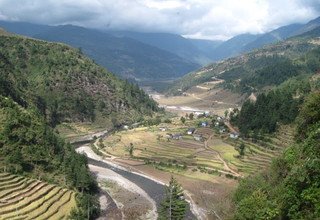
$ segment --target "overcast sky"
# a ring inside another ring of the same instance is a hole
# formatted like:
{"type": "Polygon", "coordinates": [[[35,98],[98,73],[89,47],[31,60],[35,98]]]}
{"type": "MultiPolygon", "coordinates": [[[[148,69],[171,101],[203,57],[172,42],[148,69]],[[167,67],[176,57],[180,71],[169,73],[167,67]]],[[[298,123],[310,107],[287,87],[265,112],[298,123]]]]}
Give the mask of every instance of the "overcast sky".
{"type": "Polygon", "coordinates": [[[276,28],[285,25],[293,23],[303,23],[320,16],[320,0],[0,0],[0,20],[24,21],[36,23],[55,25],[60,24],[73,24],[92,28],[129,30],[149,32],[165,32],[179,34],[189,37],[207,39],[226,39],[238,34],[245,33],[262,33],[276,28]]]}

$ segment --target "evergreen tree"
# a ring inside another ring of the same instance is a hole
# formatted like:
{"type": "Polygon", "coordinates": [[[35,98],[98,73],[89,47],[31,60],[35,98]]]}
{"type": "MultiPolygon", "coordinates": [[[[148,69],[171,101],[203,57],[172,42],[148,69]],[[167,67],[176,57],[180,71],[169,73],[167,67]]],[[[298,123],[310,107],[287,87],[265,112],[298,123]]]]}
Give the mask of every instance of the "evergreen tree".
{"type": "Polygon", "coordinates": [[[181,186],[174,177],[171,177],[169,184],[170,185],[166,187],[166,194],[165,199],[161,202],[161,206],[159,214],[159,219],[162,220],[179,220],[184,218],[186,212],[187,204],[187,203],[184,198],[183,190],[181,186]]]}

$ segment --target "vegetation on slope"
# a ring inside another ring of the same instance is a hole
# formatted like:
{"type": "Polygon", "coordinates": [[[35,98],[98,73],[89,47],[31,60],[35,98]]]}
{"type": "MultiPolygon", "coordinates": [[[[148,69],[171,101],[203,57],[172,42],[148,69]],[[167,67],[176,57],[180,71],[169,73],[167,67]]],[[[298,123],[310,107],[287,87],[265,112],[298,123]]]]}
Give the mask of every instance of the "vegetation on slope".
{"type": "Polygon", "coordinates": [[[247,136],[249,132],[255,132],[270,133],[275,132],[277,127],[277,123],[288,124],[292,123],[295,119],[298,113],[298,107],[301,102],[301,97],[294,99],[292,94],[290,92],[283,90],[277,90],[269,92],[266,96],[264,93],[257,96],[256,102],[252,102],[251,100],[247,100],[242,106],[240,113],[233,117],[232,117],[231,121],[238,126],[240,131],[243,135],[247,136]]]}
{"type": "Polygon", "coordinates": [[[200,67],[198,64],[182,57],[178,56],[174,53],[162,49],[128,37],[115,37],[110,34],[98,31],[70,25],[51,27],[50,30],[44,31],[39,34],[32,34],[32,37],[45,40],[57,42],[62,42],[72,46],[82,48],[84,53],[93,59],[98,63],[113,72],[125,78],[136,79],[153,79],[174,78],[179,77],[190,71],[200,67]]]}
{"type": "Polygon", "coordinates": [[[320,67],[320,63],[319,59],[320,55],[320,51],[318,46],[319,40],[313,37],[315,33],[311,32],[304,37],[298,37],[254,51],[250,53],[209,65],[195,72],[189,74],[174,83],[168,91],[168,93],[175,94],[179,94],[196,85],[218,79],[225,81],[222,86],[235,92],[244,93],[249,93],[263,90],[271,86],[275,86],[279,85],[287,80],[297,76],[304,76],[305,78],[315,73],[315,71],[320,67]]]}
{"type": "Polygon", "coordinates": [[[52,127],[63,121],[93,121],[105,118],[113,121],[115,126],[126,120],[132,121],[145,114],[151,114],[158,109],[157,104],[136,86],[120,80],[82,55],[80,51],[71,48],[67,46],[14,36],[0,36],[0,67],[1,71],[0,80],[0,166],[4,171],[26,175],[77,190],[77,208],[72,214],[73,218],[80,219],[94,218],[98,214],[99,205],[94,195],[97,188],[95,181],[88,171],[86,156],[77,154],[71,145],[67,144],[54,133],[52,127]]]}
{"type": "Polygon", "coordinates": [[[86,209],[88,202],[91,208],[90,215],[95,216],[98,210],[95,200],[90,194],[94,193],[96,189],[96,184],[88,169],[85,156],[77,154],[71,145],[66,143],[61,139],[55,135],[51,128],[47,126],[43,118],[35,109],[29,108],[27,109],[17,104],[10,98],[0,96],[0,168],[8,172],[22,174],[44,180],[51,183],[55,183],[66,187],[76,189],[81,192],[78,196],[78,203],[79,209],[76,213],[79,219],[84,218],[87,214],[82,208],[86,209]]]}
{"type": "Polygon", "coordinates": [[[297,142],[293,145],[286,149],[282,156],[274,161],[271,168],[264,173],[242,180],[234,196],[234,200],[236,205],[235,219],[317,219],[320,215],[320,168],[319,160],[320,156],[320,93],[316,92],[310,94],[304,103],[297,119],[297,142]]]}
{"type": "Polygon", "coordinates": [[[145,114],[152,114],[152,112],[158,110],[157,104],[152,100],[137,86],[128,83],[117,78],[112,74],[95,64],[89,59],[82,55],[81,51],[69,47],[65,45],[29,39],[15,36],[11,37],[0,36],[0,43],[1,49],[0,56],[0,67],[2,73],[0,77],[0,94],[10,97],[23,106],[35,105],[42,114],[46,116],[48,122],[53,126],[62,121],[92,121],[97,120],[96,116],[108,119],[114,118],[119,123],[126,121],[132,121],[145,114]]]}

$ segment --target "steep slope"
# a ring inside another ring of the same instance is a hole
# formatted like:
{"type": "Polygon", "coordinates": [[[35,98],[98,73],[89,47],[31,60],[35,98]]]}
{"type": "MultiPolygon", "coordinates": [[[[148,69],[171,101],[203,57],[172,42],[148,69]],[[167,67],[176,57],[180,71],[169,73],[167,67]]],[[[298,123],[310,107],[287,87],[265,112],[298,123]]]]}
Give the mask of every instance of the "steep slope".
{"type": "Polygon", "coordinates": [[[304,25],[293,34],[295,35],[300,35],[307,32],[311,31],[316,28],[320,26],[320,17],[316,18],[310,21],[304,25]]]}
{"type": "Polygon", "coordinates": [[[319,193],[320,189],[319,181],[320,175],[320,168],[319,164],[320,154],[320,144],[319,140],[320,134],[320,93],[317,91],[309,95],[300,109],[300,113],[296,122],[297,126],[296,143],[287,148],[281,156],[273,161],[271,168],[263,172],[247,178],[241,181],[239,186],[234,195],[235,209],[235,214],[234,219],[318,219],[320,215],[319,207],[320,201],[319,193]]]}
{"type": "Polygon", "coordinates": [[[60,26],[48,26],[25,23],[13,22],[7,22],[1,21],[0,26],[11,32],[45,40],[65,43],[77,48],[81,48],[84,53],[93,59],[99,64],[107,68],[111,71],[125,78],[137,79],[138,80],[159,78],[157,79],[170,78],[177,78],[199,67],[199,65],[169,52],[133,39],[124,37],[115,37],[109,34],[94,30],[70,25],[60,26]]]}
{"type": "Polygon", "coordinates": [[[115,120],[119,119],[118,122],[129,120],[134,120],[144,114],[152,114],[153,111],[158,109],[156,103],[152,100],[141,90],[136,86],[128,83],[119,79],[83,55],[77,50],[62,44],[52,43],[15,36],[11,37],[1,36],[0,41],[1,52],[0,53],[0,67],[2,73],[0,77],[0,94],[10,97],[23,106],[27,106],[31,104],[35,105],[43,115],[45,115],[49,123],[53,126],[62,121],[76,121],[115,120]]]}
{"type": "Polygon", "coordinates": [[[269,44],[284,40],[290,37],[295,35],[298,30],[304,26],[301,24],[292,24],[290,25],[281,27],[277,29],[262,35],[252,42],[249,43],[243,47],[242,51],[250,51],[257,48],[260,48],[268,44],[269,44]]]}
{"type": "Polygon", "coordinates": [[[187,39],[179,35],[164,33],[144,33],[124,31],[120,31],[116,32],[108,32],[116,36],[132,38],[146,44],[156,47],[177,55],[187,60],[189,60],[195,63],[202,65],[208,64],[210,62],[210,58],[208,57],[191,42],[187,39]]]}
{"type": "Polygon", "coordinates": [[[263,89],[264,87],[276,85],[283,82],[292,77],[300,75],[315,73],[319,65],[318,56],[319,40],[317,37],[317,31],[312,31],[303,35],[254,51],[250,53],[246,54],[209,65],[185,76],[180,80],[176,81],[172,86],[169,92],[173,94],[178,94],[185,91],[193,86],[219,79],[224,81],[223,86],[234,91],[243,93],[263,89]]]}
{"type": "Polygon", "coordinates": [[[135,40],[123,37],[124,38],[118,38],[101,32],[69,25],[64,26],[59,26],[44,33],[36,35],[33,37],[46,40],[66,43],[72,46],[82,48],[83,52],[92,58],[98,63],[125,78],[147,79],[162,78],[173,78],[181,76],[190,71],[198,67],[198,65],[185,60],[173,54],[157,48],[139,42],[135,40]]]}
{"type": "MultiPolygon", "coordinates": [[[[99,206],[94,195],[97,189],[95,181],[88,171],[87,161],[85,156],[77,154],[72,146],[59,138],[52,128],[60,122],[96,121],[109,120],[115,127],[123,122],[134,121],[139,118],[158,110],[157,104],[146,94],[136,86],[119,79],[83,55],[77,50],[63,44],[52,43],[16,36],[0,36],[0,128],[0,169],[12,173],[16,173],[43,180],[47,182],[54,183],[79,192],[76,198],[77,208],[72,214],[74,219],[87,219],[89,214],[93,219],[98,213],[99,206]]],[[[63,213],[68,213],[72,207],[61,207],[63,211],[57,215],[53,214],[60,208],[55,205],[56,200],[67,203],[71,197],[74,201],[74,197],[70,191],[66,194],[59,188],[53,188],[48,198],[47,193],[32,196],[33,200],[27,201],[18,201],[18,208],[23,208],[21,215],[32,213],[38,215],[44,212],[47,220],[52,213],[53,219],[62,217],[63,213]],[[39,206],[27,206],[32,202],[38,200],[49,206],[39,206]],[[36,213],[32,212],[33,208],[40,208],[36,213]],[[50,207],[48,213],[45,207],[50,207]],[[56,199],[50,201],[51,197],[56,199]]],[[[10,213],[14,206],[8,206],[8,210],[1,209],[1,213],[12,219],[10,213]]],[[[20,184],[18,177],[15,185],[9,185],[13,188],[20,184]]],[[[25,186],[21,185],[21,190],[25,186]]]]}

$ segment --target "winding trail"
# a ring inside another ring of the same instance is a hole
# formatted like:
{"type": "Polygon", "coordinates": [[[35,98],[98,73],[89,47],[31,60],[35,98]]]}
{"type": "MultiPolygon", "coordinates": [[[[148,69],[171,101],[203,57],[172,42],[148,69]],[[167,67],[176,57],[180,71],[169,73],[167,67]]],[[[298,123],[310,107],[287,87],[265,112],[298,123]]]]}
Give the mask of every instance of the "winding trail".
{"type": "Polygon", "coordinates": [[[212,138],[214,134],[213,134],[211,135],[210,135],[208,139],[204,141],[204,147],[205,149],[216,153],[218,158],[224,165],[224,169],[228,171],[234,175],[238,177],[239,177],[243,176],[241,175],[237,172],[230,168],[226,161],[223,159],[218,151],[211,149],[213,148],[208,147],[208,141],[212,138]]]}

